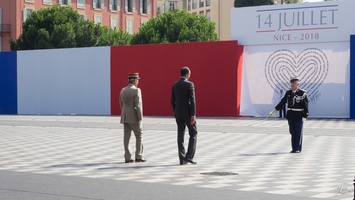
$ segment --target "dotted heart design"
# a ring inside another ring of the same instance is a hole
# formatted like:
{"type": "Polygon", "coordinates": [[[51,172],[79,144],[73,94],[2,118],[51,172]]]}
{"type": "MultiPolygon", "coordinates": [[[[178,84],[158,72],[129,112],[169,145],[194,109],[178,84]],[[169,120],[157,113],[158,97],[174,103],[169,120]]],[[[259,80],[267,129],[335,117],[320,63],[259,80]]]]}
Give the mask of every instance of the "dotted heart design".
{"type": "Polygon", "coordinates": [[[324,52],[319,49],[315,48],[307,48],[298,55],[289,50],[285,49],[278,50],[271,54],[267,60],[265,66],[265,75],[268,82],[271,87],[279,94],[281,88],[285,91],[290,89],[290,85],[289,81],[291,77],[299,77],[301,84],[301,88],[307,91],[309,97],[316,93],[316,92],[319,87],[324,81],[327,76],[329,67],[328,59],[324,52]]]}

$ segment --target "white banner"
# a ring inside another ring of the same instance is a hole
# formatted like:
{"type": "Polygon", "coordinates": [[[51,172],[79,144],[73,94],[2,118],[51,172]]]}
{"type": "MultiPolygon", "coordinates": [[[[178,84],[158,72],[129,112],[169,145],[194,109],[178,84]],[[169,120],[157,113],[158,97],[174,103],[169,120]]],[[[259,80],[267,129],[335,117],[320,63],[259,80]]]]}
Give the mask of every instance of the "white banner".
{"type": "Polygon", "coordinates": [[[310,117],[348,118],[350,114],[350,83],[349,42],[338,42],[336,43],[320,43],[314,44],[280,45],[246,46],[244,52],[241,109],[240,114],[250,116],[265,117],[276,105],[280,99],[280,89],[287,91],[290,87],[289,78],[297,75],[300,79],[300,88],[307,90],[309,101],[310,117]]]}
{"type": "Polygon", "coordinates": [[[244,45],[282,44],[303,43],[328,42],[350,41],[350,35],[355,33],[355,26],[353,22],[355,18],[355,0],[343,1],[332,1],[316,3],[289,4],[283,5],[263,6],[253,7],[233,8],[231,15],[231,40],[238,40],[239,44],[244,45]]]}

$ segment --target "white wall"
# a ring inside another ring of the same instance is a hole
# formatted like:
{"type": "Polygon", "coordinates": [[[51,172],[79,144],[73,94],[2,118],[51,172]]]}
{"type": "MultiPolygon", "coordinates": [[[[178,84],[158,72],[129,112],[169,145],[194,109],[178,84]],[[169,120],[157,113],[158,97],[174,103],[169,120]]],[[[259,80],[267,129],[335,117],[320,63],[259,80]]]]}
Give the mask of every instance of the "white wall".
{"type": "Polygon", "coordinates": [[[330,1],[326,2],[299,4],[292,4],[269,6],[261,6],[232,9],[231,38],[237,40],[239,44],[244,45],[243,65],[242,74],[241,115],[266,116],[272,110],[279,101],[280,89],[286,90],[290,89],[289,79],[297,75],[301,80],[300,88],[307,90],[309,98],[310,117],[348,118],[350,114],[350,35],[355,34],[355,24],[351,22],[355,17],[355,13],[351,10],[355,5],[355,1],[330,1]]]}
{"type": "Polygon", "coordinates": [[[18,114],[59,114],[98,115],[110,115],[110,47],[98,47],[96,48],[82,48],[28,51],[19,51],[17,60],[18,62],[18,114]]]}
{"type": "Polygon", "coordinates": [[[349,118],[350,114],[350,79],[349,46],[348,42],[341,42],[337,43],[318,43],[314,44],[280,45],[245,46],[243,65],[241,105],[240,114],[250,116],[265,117],[276,106],[280,99],[279,97],[280,89],[284,91],[291,89],[289,81],[290,77],[297,76],[300,78],[300,88],[305,89],[308,95],[309,101],[310,117],[349,118]]]}

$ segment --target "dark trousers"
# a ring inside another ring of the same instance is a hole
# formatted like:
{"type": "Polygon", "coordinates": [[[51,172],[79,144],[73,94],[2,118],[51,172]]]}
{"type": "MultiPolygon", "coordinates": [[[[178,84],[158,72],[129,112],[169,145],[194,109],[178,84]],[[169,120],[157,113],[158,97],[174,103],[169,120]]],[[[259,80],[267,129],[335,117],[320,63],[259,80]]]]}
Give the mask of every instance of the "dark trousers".
{"type": "Polygon", "coordinates": [[[196,148],[197,136],[197,132],[196,123],[192,124],[190,124],[190,119],[180,119],[176,118],[176,122],[178,127],[178,132],[177,139],[178,147],[178,151],[180,162],[180,163],[186,160],[193,160],[195,154],[196,148]],[[184,141],[185,131],[186,126],[188,127],[189,133],[189,139],[188,150],[186,154],[185,153],[184,141]]]}
{"type": "Polygon", "coordinates": [[[279,116],[281,119],[283,115],[285,119],[286,117],[286,106],[284,103],[283,107],[279,110],[279,116]]]}
{"type": "Polygon", "coordinates": [[[298,120],[290,119],[288,121],[289,127],[289,131],[291,135],[292,152],[293,151],[302,151],[303,130],[303,123],[302,119],[296,119],[298,120]]]}

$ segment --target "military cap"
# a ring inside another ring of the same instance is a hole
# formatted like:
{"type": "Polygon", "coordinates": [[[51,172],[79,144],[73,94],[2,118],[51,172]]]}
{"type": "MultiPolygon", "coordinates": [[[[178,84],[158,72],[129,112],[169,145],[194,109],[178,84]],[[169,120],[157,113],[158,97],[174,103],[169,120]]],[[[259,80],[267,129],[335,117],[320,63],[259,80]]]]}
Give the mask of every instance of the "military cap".
{"type": "Polygon", "coordinates": [[[129,73],[128,75],[128,79],[140,79],[139,74],[140,73],[129,73]]]}
{"type": "Polygon", "coordinates": [[[291,77],[290,82],[292,83],[293,82],[297,82],[295,81],[299,82],[299,78],[297,77],[291,77]]]}

